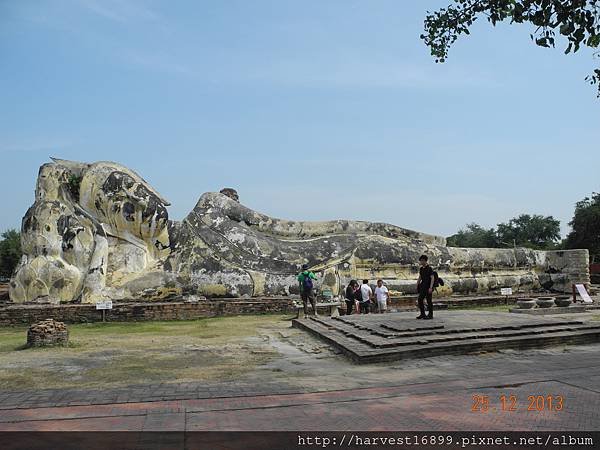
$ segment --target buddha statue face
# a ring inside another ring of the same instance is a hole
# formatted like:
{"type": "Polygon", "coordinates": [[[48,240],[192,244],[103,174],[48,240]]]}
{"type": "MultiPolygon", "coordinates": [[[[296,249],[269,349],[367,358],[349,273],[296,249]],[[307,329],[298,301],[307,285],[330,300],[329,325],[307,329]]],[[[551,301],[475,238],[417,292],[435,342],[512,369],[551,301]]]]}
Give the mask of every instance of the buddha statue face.
{"type": "Polygon", "coordinates": [[[150,256],[156,258],[161,251],[169,246],[169,241],[167,228],[168,222],[167,202],[144,180],[132,171],[126,168],[113,163],[95,163],[85,170],[82,177],[80,203],[84,209],[102,223],[107,234],[138,244],[144,244],[148,251],[150,256]]]}
{"type": "Polygon", "coordinates": [[[96,192],[94,203],[98,217],[102,218],[105,223],[113,225],[114,229],[120,232],[128,232],[132,235],[144,240],[150,240],[161,233],[167,225],[168,217],[166,207],[148,188],[145,184],[137,181],[127,173],[116,171],[110,173],[102,185],[96,192]]]}

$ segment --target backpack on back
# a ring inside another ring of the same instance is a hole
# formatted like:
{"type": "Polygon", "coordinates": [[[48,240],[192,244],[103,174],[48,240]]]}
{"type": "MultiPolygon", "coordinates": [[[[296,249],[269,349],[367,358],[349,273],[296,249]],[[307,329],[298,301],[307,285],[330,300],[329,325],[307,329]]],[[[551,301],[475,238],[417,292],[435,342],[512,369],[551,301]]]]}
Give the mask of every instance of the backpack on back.
{"type": "Polygon", "coordinates": [[[444,286],[444,280],[440,277],[436,271],[433,271],[434,281],[433,287],[434,289],[440,286],[444,286]]]}
{"type": "Polygon", "coordinates": [[[304,277],[303,276],[302,287],[304,292],[307,292],[313,289],[313,282],[310,276],[310,272],[303,273],[304,277]]]}

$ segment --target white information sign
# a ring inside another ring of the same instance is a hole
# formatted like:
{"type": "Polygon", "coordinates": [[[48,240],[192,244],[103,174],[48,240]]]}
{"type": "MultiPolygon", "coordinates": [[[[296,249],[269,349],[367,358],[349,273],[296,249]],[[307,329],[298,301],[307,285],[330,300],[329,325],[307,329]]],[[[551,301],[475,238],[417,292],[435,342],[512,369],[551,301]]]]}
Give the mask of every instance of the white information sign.
{"type": "Polygon", "coordinates": [[[582,284],[575,284],[575,286],[577,290],[583,301],[583,302],[588,303],[593,303],[593,301],[589,295],[584,285],[582,284]]]}
{"type": "Polygon", "coordinates": [[[508,296],[513,294],[512,288],[501,288],[501,295],[503,295],[508,296]]]}
{"type": "Polygon", "coordinates": [[[112,302],[111,300],[108,300],[104,301],[96,302],[96,308],[97,310],[101,310],[112,309],[112,302]]]}

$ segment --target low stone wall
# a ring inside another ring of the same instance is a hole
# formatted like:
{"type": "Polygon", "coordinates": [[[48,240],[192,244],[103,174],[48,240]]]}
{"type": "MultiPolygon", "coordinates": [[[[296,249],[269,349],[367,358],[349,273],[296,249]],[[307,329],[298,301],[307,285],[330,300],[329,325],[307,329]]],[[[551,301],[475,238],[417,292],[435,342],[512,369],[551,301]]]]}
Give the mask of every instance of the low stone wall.
{"type": "MultiPolygon", "coordinates": [[[[252,314],[283,313],[290,313],[295,312],[292,302],[293,298],[283,297],[278,298],[242,300],[238,299],[227,299],[216,301],[207,300],[195,303],[179,302],[142,303],[138,302],[113,302],[113,309],[105,311],[105,321],[110,322],[121,322],[163,320],[191,320],[210,317],[252,314]]],[[[0,306],[0,326],[21,325],[30,324],[50,318],[67,323],[82,323],[102,321],[102,310],[95,310],[95,305],[85,304],[43,305],[12,305],[0,306]]]]}

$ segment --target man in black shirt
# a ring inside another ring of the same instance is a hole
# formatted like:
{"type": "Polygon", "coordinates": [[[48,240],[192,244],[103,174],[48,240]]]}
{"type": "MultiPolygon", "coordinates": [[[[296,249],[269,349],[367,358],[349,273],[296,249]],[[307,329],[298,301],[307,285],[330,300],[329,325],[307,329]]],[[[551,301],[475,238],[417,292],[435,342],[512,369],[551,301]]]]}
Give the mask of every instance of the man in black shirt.
{"type": "Polygon", "coordinates": [[[433,319],[433,307],[432,298],[434,279],[433,269],[428,264],[428,257],[425,255],[421,255],[419,259],[420,268],[419,272],[419,276],[417,284],[418,298],[418,303],[420,311],[420,315],[416,319],[433,319]],[[427,300],[428,310],[429,312],[427,316],[425,314],[424,301],[425,297],[427,300]]]}

